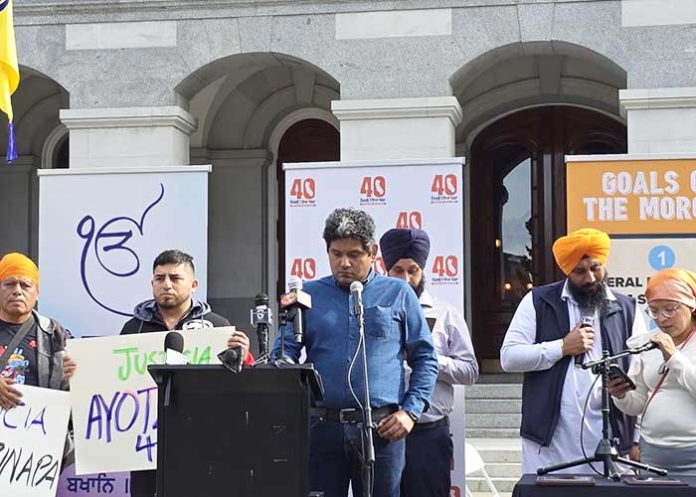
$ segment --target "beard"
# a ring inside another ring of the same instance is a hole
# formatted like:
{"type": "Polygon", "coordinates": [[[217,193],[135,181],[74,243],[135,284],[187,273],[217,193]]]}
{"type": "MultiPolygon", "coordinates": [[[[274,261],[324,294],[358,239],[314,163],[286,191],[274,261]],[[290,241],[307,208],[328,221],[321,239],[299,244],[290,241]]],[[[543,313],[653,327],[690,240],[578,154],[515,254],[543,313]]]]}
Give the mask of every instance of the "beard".
{"type": "Polygon", "coordinates": [[[605,315],[608,305],[608,300],[606,296],[606,292],[607,286],[604,280],[588,284],[578,287],[568,280],[568,286],[572,296],[577,303],[583,315],[590,315],[597,311],[600,316],[605,315]]]}
{"type": "Polygon", "coordinates": [[[417,297],[420,298],[424,290],[425,286],[425,277],[422,277],[420,282],[417,286],[410,285],[416,294],[417,297]]]}

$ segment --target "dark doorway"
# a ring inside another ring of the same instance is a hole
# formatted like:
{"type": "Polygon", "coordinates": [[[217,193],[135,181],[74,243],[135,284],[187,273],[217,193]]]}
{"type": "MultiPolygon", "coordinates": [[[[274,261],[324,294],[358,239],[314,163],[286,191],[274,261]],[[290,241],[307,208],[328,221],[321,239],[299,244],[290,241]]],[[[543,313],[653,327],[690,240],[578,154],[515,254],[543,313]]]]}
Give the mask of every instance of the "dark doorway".
{"type": "Polygon", "coordinates": [[[277,161],[278,199],[278,222],[277,229],[278,251],[278,278],[277,295],[282,295],[285,291],[285,175],[282,167],[282,163],[311,162],[340,161],[340,134],[330,123],[317,119],[307,119],[292,125],[284,134],[279,145],[277,161]]]}
{"type": "Polygon", "coordinates": [[[510,115],[490,125],[478,135],[472,145],[471,162],[471,230],[473,336],[477,355],[485,370],[492,370],[490,363],[499,359],[499,350],[509,323],[517,305],[526,292],[534,286],[551,282],[564,277],[555,264],[551,250],[554,239],[566,233],[565,155],[626,153],[626,129],[624,125],[601,113],[568,106],[547,106],[521,111],[510,115]]]}

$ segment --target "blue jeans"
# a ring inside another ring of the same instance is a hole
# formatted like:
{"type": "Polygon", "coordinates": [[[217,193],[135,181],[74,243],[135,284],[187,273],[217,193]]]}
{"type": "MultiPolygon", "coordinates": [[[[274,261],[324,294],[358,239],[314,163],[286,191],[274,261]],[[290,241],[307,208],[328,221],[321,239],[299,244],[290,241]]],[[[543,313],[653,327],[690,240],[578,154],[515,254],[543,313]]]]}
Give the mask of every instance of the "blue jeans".
{"type": "MultiPolygon", "coordinates": [[[[362,441],[360,426],[354,424],[342,424],[332,421],[317,421],[312,428],[310,439],[310,467],[309,471],[310,491],[323,491],[326,497],[346,497],[350,481],[352,484],[353,497],[362,497],[361,467],[360,456],[362,441]]],[[[391,442],[381,438],[373,431],[376,461],[373,491],[373,497],[400,497],[400,481],[405,462],[405,441],[391,442]]]]}

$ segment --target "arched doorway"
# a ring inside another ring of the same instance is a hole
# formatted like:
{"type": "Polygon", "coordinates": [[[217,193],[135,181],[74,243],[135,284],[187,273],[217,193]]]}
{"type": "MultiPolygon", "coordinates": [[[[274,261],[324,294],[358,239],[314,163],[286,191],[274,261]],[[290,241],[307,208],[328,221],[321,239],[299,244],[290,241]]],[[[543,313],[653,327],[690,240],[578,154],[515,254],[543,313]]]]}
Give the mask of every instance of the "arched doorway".
{"type": "Polygon", "coordinates": [[[19,158],[10,166],[5,166],[4,162],[7,140],[7,122],[4,115],[0,121],[0,189],[0,196],[2,203],[0,210],[0,231],[3,235],[0,239],[0,254],[15,251],[23,252],[35,258],[38,256],[38,208],[39,188],[36,170],[42,168],[68,167],[67,146],[67,129],[61,128],[59,111],[69,107],[69,92],[55,80],[29,67],[20,66],[20,85],[12,97],[16,143],[19,158]]]}
{"type": "Polygon", "coordinates": [[[472,326],[477,355],[487,370],[498,360],[500,346],[515,309],[521,298],[533,286],[547,283],[563,277],[554,262],[551,249],[554,240],[566,232],[565,177],[564,156],[570,154],[609,154],[626,152],[626,128],[620,122],[601,113],[571,106],[548,106],[534,108],[514,113],[489,125],[475,139],[471,148],[471,213],[471,241],[472,326]]]}
{"type": "Polygon", "coordinates": [[[331,114],[331,101],[340,99],[339,82],[320,68],[293,56],[276,53],[246,53],[232,55],[211,62],[195,71],[177,85],[176,90],[189,104],[190,111],[198,121],[198,128],[190,137],[191,163],[213,165],[209,183],[208,295],[207,299],[213,308],[236,324],[248,322],[249,308],[253,306],[254,296],[262,292],[267,293],[271,302],[277,301],[276,291],[279,272],[276,261],[283,261],[276,232],[283,219],[277,217],[282,189],[277,188],[277,157],[282,138],[286,151],[281,161],[312,161],[323,160],[324,155],[315,156],[312,151],[321,149],[322,139],[314,135],[312,128],[306,129],[298,122],[319,117],[317,122],[335,130],[330,124],[324,123],[331,114]],[[298,131],[291,130],[292,124],[298,124],[298,131]]]}
{"type": "Polygon", "coordinates": [[[278,295],[284,293],[285,289],[285,190],[285,175],[282,167],[283,163],[334,161],[340,160],[340,138],[339,131],[331,124],[319,119],[306,119],[294,124],[283,134],[278,149],[276,168],[278,185],[278,221],[277,225],[278,255],[278,295]]]}

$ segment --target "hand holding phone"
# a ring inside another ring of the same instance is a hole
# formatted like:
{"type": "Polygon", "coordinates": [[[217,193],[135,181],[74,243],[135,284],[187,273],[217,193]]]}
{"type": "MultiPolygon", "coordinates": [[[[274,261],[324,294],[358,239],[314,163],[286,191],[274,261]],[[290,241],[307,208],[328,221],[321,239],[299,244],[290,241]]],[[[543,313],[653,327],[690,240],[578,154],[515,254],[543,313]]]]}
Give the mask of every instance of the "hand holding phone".
{"type": "Polygon", "coordinates": [[[634,390],[636,387],[635,383],[631,380],[618,364],[613,363],[608,367],[610,367],[609,372],[609,379],[612,380],[620,379],[629,385],[629,389],[634,390]]]}

